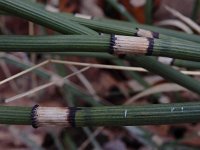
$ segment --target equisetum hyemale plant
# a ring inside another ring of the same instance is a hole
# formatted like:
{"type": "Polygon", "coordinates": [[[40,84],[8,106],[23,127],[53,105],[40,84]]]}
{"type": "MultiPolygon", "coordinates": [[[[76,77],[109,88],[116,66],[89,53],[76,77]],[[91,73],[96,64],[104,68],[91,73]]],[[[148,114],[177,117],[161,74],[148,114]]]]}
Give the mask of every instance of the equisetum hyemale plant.
{"type": "Polygon", "coordinates": [[[90,107],[64,107],[66,108],[58,107],[44,107],[37,105],[33,107],[22,107],[4,106],[0,106],[0,122],[3,124],[18,124],[31,125],[35,128],[40,127],[56,125],[57,126],[73,127],[94,126],[119,126],[142,125],[158,125],[165,124],[188,123],[194,123],[200,121],[200,103],[176,103],[172,104],[158,104],[130,106],[112,106],[90,107]]]}
{"type": "Polygon", "coordinates": [[[8,36],[0,35],[0,47],[1,51],[9,52],[10,51],[16,51],[20,50],[26,52],[37,52],[41,51],[46,52],[54,52],[58,51],[65,52],[108,52],[115,55],[136,55],[159,56],[164,56],[173,58],[188,59],[186,60],[199,61],[200,59],[200,44],[190,45],[187,42],[181,41],[166,40],[151,38],[130,36],[114,35],[98,35],[94,36],[84,35],[66,35],[44,36],[8,36]]]}
{"type": "MultiPolygon", "coordinates": [[[[169,66],[161,64],[154,59],[146,56],[165,56],[173,58],[177,58],[194,61],[200,61],[200,44],[196,43],[200,41],[198,36],[192,36],[185,37],[181,33],[170,37],[166,30],[159,30],[167,35],[161,34],[157,32],[152,27],[111,20],[101,20],[89,18],[91,20],[80,18],[67,14],[49,12],[39,5],[26,0],[0,0],[0,10],[12,15],[15,15],[46,27],[63,34],[78,34],[76,35],[33,36],[0,36],[0,51],[9,52],[17,51],[30,52],[40,52],[38,53],[50,52],[59,53],[64,52],[67,56],[67,53],[74,52],[84,53],[86,55],[93,55],[93,57],[105,57],[115,59],[124,58],[125,60],[137,62],[138,65],[160,75],[166,79],[177,83],[199,94],[200,94],[200,82],[175,70],[169,66]],[[149,28],[153,31],[144,30],[136,27],[149,28]],[[98,32],[103,33],[99,36],[98,32]],[[89,53],[86,52],[92,52],[95,54],[89,53]]],[[[58,125],[68,127],[99,126],[103,125],[110,126],[118,125],[122,126],[135,125],[166,124],[177,123],[191,123],[200,121],[200,103],[179,103],[175,104],[162,104],[152,105],[130,106],[112,106],[90,107],[68,107],[64,108],[56,107],[44,107],[37,105],[33,107],[0,106],[0,123],[5,124],[19,124],[32,125],[34,128],[51,125],[58,125]]],[[[49,79],[49,73],[44,76],[49,79]]],[[[38,69],[37,73],[41,75],[41,73],[38,69]]]]}

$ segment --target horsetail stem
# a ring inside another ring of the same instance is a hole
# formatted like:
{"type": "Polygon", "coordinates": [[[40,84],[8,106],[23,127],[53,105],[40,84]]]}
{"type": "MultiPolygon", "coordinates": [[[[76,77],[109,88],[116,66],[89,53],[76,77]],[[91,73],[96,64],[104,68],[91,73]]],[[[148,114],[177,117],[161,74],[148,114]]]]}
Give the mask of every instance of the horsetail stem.
{"type": "MultiPolygon", "coordinates": [[[[105,36],[100,37],[98,36],[73,36],[31,37],[15,37],[8,42],[8,37],[1,37],[0,44],[3,50],[13,51],[26,51],[26,49],[30,49],[32,51],[38,51],[42,50],[47,51],[52,51],[56,50],[63,51],[83,51],[87,52],[91,51],[98,52],[109,52],[118,55],[124,55],[124,59],[133,60],[148,69],[161,75],[167,79],[174,81],[200,94],[200,86],[198,81],[196,81],[189,77],[175,71],[170,67],[162,65],[150,58],[141,56],[135,57],[129,55],[129,54],[163,56],[168,56],[176,58],[181,58],[193,60],[199,60],[198,53],[199,45],[189,45],[179,41],[173,41],[169,39],[156,39],[152,33],[151,37],[145,38],[127,37],[116,35],[111,36],[113,37],[105,36]],[[183,52],[180,56],[179,52],[183,52]],[[190,48],[192,51],[189,52],[190,48]]],[[[41,107],[37,105],[32,108],[30,107],[18,107],[0,106],[0,123],[9,124],[27,124],[36,127],[51,125],[58,125],[70,127],[74,127],[108,125],[123,125],[121,126],[130,125],[166,124],[177,123],[182,123],[199,122],[200,114],[199,103],[180,103],[178,104],[159,105],[139,106],[123,106],[101,107],[86,108],[82,107],[65,108],[47,107],[41,107]]],[[[9,12],[14,13],[22,17],[33,21],[62,33],[97,35],[96,32],[73,22],[64,20],[57,16],[41,10],[39,16],[37,12],[40,10],[28,5],[31,10],[31,14],[25,6],[19,11],[20,6],[20,1],[15,2],[10,0],[0,1],[0,7],[9,12]],[[4,6],[5,2],[6,3],[15,5],[8,5],[4,6]],[[47,20],[42,21],[36,18],[45,19],[47,20]],[[53,18],[48,18],[47,16],[51,16],[53,18]],[[27,14],[22,14],[27,11],[27,14]],[[18,11],[12,10],[14,8],[18,11]],[[22,9],[23,13],[20,12],[22,9]],[[45,22],[50,22],[50,24],[45,22]]],[[[130,33],[130,29],[137,30],[133,28],[125,27],[119,32],[127,32],[122,34],[132,35],[135,31],[130,33]]],[[[102,32],[103,30],[104,24],[98,30],[102,32]]],[[[119,24],[115,29],[115,30],[119,29],[119,24]]],[[[113,34],[113,30],[110,26],[110,30],[113,34]]]]}
{"type": "Polygon", "coordinates": [[[158,57],[158,61],[165,64],[173,66],[182,67],[189,69],[200,69],[200,62],[194,61],[185,60],[179,59],[175,59],[167,57],[158,57]]]}
{"type": "MultiPolygon", "coordinates": [[[[19,49],[23,51],[24,50],[30,49],[36,51],[46,50],[51,51],[59,50],[64,52],[66,49],[70,52],[75,51],[89,52],[88,51],[89,48],[89,51],[98,52],[108,52],[112,53],[113,52],[117,54],[122,54],[121,52],[115,52],[119,49],[116,49],[115,44],[115,40],[113,44],[113,36],[112,36],[111,40],[109,36],[97,36],[93,37],[84,35],[76,36],[78,35],[71,36],[73,35],[67,36],[61,35],[59,36],[52,36],[48,37],[44,36],[38,37],[31,37],[27,38],[27,36],[23,37],[16,36],[1,36],[3,40],[0,40],[0,49],[5,50],[13,50],[13,49],[17,51],[19,49]],[[11,37],[13,37],[13,42],[11,38],[11,37]]],[[[168,66],[163,64],[159,64],[156,60],[146,57],[137,57],[133,57],[128,55],[124,58],[131,61],[135,61],[141,66],[148,69],[149,70],[156,73],[169,80],[179,84],[189,89],[190,90],[200,94],[200,86],[199,82],[195,80],[188,76],[184,75],[181,73],[173,69],[168,66]]],[[[141,52],[145,52],[146,49],[147,54],[151,53],[153,54],[155,52],[152,52],[152,48],[148,49],[147,44],[141,48],[146,48],[141,52]]],[[[145,39],[145,42],[148,42],[146,37],[141,39],[145,39]]],[[[132,49],[124,49],[127,51],[128,50],[132,52],[132,49]]],[[[140,40],[140,37],[129,37],[132,38],[139,38],[140,40]]],[[[123,56],[125,54],[127,54],[123,52],[123,56]]],[[[127,48],[131,48],[133,47],[129,47],[127,48]]],[[[167,51],[168,47],[166,50],[167,51]]]]}
{"type": "Polygon", "coordinates": [[[88,107],[44,107],[37,105],[33,107],[0,106],[0,124],[6,124],[31,125],[35,128],[55,125],[58,126],[73,127],[96,126],[118,126],[141,125],[154,125],[152,124],[161,125],[166,124],[189,123],[194,123],[200,121],[200,102],[194,102],[192,103],[183,103],[161,104],[140,105],[132,106],[110,106],[88,107]]]}
{"type": "Polygon", "coordinates": [[[145,20],[146,24],[152,24],[153,22],[153,9],[154,1],[150,0],[147,0],[145,6],[145,20]]]}
{"type": "MultiPolygon", "coordinates": [[[[198,35],[192,35],[176,31],[162,28],[145,25],[138,24],[122,21],[115,20],[111,19],[100,19],[95,17],[87,16],[82,17],[82,15],[77,15],[73,16],[72,14],[60,13],[56,13],[56,17],[59,18],[64,21],[67,20],[73,21],[85,26],[86,26],[97,31],[102,32],[108,33],[112,34],[112,33],[124,35],[128,35],[133,36],[131,35],[136,34],[137,30],[136,28],[140,28],[150,30],[152,31],[161,33],[159,36],[162,38],[166,38],[168,39],[172,37],[174,37],[187,40],[190,41],[196,42],[200,42],[200,39],[198,35]]],[[[45,6],[41,5],[43,4],[35,3],[30,1],[24,0],[20,0],[24,3],[28,3],[29,6],[31,4],[34,8],[39,9],[42,11],[44,11],[45,6]]],[[[46,11],[44,12],[50,16],[55,13],[48,12],[46,11]]],[[[12,11],[10,15],[16,15],[16,13],[12,13],[12,11]]],[[[4,10],[9,13],[8,10],[4,10]]],[[[51,28],[51,25],[47,26],[51,28]]],[[[95,33],[91,33],[89,34],[93,34],[95,33]]],[[[63,33],[62,30],[61,33],[63,33]]],[[[0,7],[1,9],[1,4],[0,7]]],[[[23,18],[23,13],[22,16],[23,18]]]]}
{"type": "MultiPolygon", "coordinates": [[[[91,23],[87,24],[88,20],[84,21],[82,20],[85,24],[92,28],[97,26],[98,29],[100,26],[101,32],[105,30],[102,29],[106,29],[106,32],[108,27],[108,31],[113,33],[115,30],[115,33],[122,34],[124,34],[124,31],[129,33],[125,33],[129,35],[131,33],[132,34],[130,35],[135,34],[139,36],[146,36],[144,35],[143,34],[148,31],[143,32],[142,31],[140,28],[138,31],[138,28],[134,29],[126,28],[126,27],[124,28],[120,26],[116,26],[111,24],[104,24],[104,22],[101,26],[101,22],[91,23]],[[139,32],[142,32],[142,34],[141,33],[139,32]],[[90,26],[91,25],[93,26],[90,26]]],[[[28,6],[33,9],[37,9],[38,12],[39,10],[42,11],[38,13],[43,14],[45,14],[49,16],[50,16],[51,19],[58,18],[58,19],[66,21],[70,19],[65,17],[67,16],[66,14],[62,14],[58,13],[58,14],[48,12],[44,10],[43,9],[43,5],[36,3],[28,1],[21,0],[23,5],[27,7],[28,6]]],[[[77,24],[78,25],[73,27],[83,27],[79,30],[87,32],[87,34],[93,35],[97,34],[96,32],[89,29],[83,29],[86,28],[77,24]],[[92,32],[94,33],[91,33],[92,32]]],[[[52,25],[51,23],[47,25],[49,27],[56,30],[56,31],[60,31],[57,27],[56,29],[50,25],[52,25]]],[[[160,33],[154,32],[151,33],[154,34],[155,34],[155,38],[158,38],[159,34],[160,33]]],[[[161,35],[159,35],[163,38],[170,38],[169,36],[161,35]]],[[[53,21],[58,23],[59,26],[60,24],[59,20],[53,20],[53,21]]],[[[36,21],[40,21],[38,22],[42,23],[40,19],[38,20],[38,17],[36,17],[36,21]]],[[[70,25],[69,23],[76,25],[75,23],[71,22],[68,21],[69,26],[70,25]]],[[[43,17],[42,20],[46,19],[44,17],[40,15],[40,17],[43,17]]],[[[92,19],[92,17],[87,17],[87,19],[92,19]]],[[[31,15],[29,16],[28,15],[28,19],[32,19],[29,17],[33,15],[31,15]]],[[[20,9],[22,9],[18,6],[17,4],[17,8],[20,9]]],[[[8,9],[6,8],[6,11],[11,11],[8,9]]],[[[19,13],[14,13],[15,15],[19,13]]],[[[26,16],[21,16],[26,18],[26,16]]],[[[64,29],[66,33],[67,30],[64,29]]],[[[13,3],[14,5],[15,7],[15,3],[13,3]]],[[[12,11],[14,10],[12,9],[11,9],[12,11]]],[[[79,15],[78,15],[79,17],[81,16],[79,15]]],[[[80,22],[79,22],[77,23],[82,23],[80,22]]],[[[62,32],[60,33],[65,33],[63,32],[62,32]]],[[[1,4],[0,7],[1,9],[1,4]]],[[[35,14],[36,10],[34,13],[35,14]]],[[[84,33],[83,33],[82,34],[86,34],[84,33]]],[[[86,18],[85,16],[84,18],[86,18]]],[[[70,27],[72,27],[71,25],[70,27]]],[[[94,29],[96,29],[95,27],[94,29]]],[[[82,33],[78,33],[80,34],[82,33]]],[[[21,14],[21,11],[20,12],[21,14]]],[[[64,23],[65,25],[65,22],[64,23]]]]}
{"type": "Polygon", "coordinates": [[[108,3],[114,8],[122,15],[128,20],[132,22],[137,22],[133,16],[129,13],[123,5],[117,2],[117,0],[106,0],[107,2],[108,3]]]}
{"type": "MultiPolygon", "coordinates": [[[[167,57],[158,57],[158,61],[168,65],[174,65],[179,67],[183,67],[193,69],[199,69],[200,67],[200,63],[195,61],[191,61],[179,59],[175,59],[167,57]]],[[[168,38],[168,36],[161,34],[160,33],[147,30],[137,28],[137,31],[135,35],[141,37],[153,38],[157,39],[161,38],[159,39],[167,40],[168,38]]],[[[191,44],[190,41],[185,41],[185,43],[191,44]]],[[[176,39],[174,40],[179,40],[183,42],[182,40],[174,38],[176,39]]],[[[193,43],[193,45],[194,44],[196,43],[193,43]]]]}
{"type": "Polygon", "coordinates": [[[39,7],[37,7],[30,2],[31,1],[27,2],[22,0],[14,0],[16,1],[10,0],[0,0],[0,9],[9,13],[14,14],[23,18],[34,22],[39,24],[50,28],[56,31],[63,33],[80,34],[85,34],[96,35],[98,34],[94,31],[88,28],[73,22],[68,20],[64,20],[61,18],[57,17],[57,15],[53,13],[50,13],[44,10],[39,7]]]}
{"type": "Polygon", "coordinates": [[[59,50],[59,51],[63,52],[70,51],[68,52],[79,51],[92,51],[96,52],[101,51],[99,52],[104,52],[108,51],[110,44],[110,36],[96,36],[76,35],[56,35],[54,36],[0,36],[0,45],[1,50],[16,51],[33,52],[55,52],[59,50]]]}
{"type": "Polygon", "coordinates": [[[180,67],[184,67],[190,69],[200,69],[200,62],[192,61],[177,59],[176,59],[172,61],[172,65],[174,65],[180,67]]]}
{"type": "Polygon", "coordinates": [[[187,45],[189,44],[184,42],[178,41],[157,39],[151,38],[140,37],[128,36],[115,35],[109,36],[106,35],[102,36],[75,35],[68,35],[46,36],[6,36],[2,35],[0,38],[0,47],[1,51],[18,51],[18,50],[26,52],[36,52],[40,51],[47,52],[55,52],[59,50],[61,52],[75,52],[73,51],[82,52],[109,52],[118,55],[124,54],[125,55],[129,54],[138,55],[161,56],[184,59],[194,61],[200,61],[200,44],[191,45],[187,45]]]}
{"type": "Polygon", "coordinates": [[[188,34],[181,32],[168,29],[161,28],[152,26],[133,23],[122,21],[111,19],[103,19],[89,16],[85,17],[87,16],[82,17],[81,15],[76,15],[76,13],[73,17],[71,14],[67,14],[59,13],[58,15],[63,18],[68,19],[86,26],[97,31],[103,32],[111,34],[113,33],[123,35],[127,35],[131,36],[137,34],[139,28],[140,29],[144,29],[147,31],[149,30],[156,34],[161,38],[159,39],[168,39],[170,38],[178,40],[178,39],[181,40],[182,39],[194,42],[200,42],[200,39],[198,35],[190,34],[188,34]]]}
{"type": "Polygon", "coordinates": [[[0,123],[3,124],[9,124],[26,125],[30,125],[31,123],[31,115],[30,117],[31,111],[31,107],[25,107],[9,106],[0,106],[0,123]]]}

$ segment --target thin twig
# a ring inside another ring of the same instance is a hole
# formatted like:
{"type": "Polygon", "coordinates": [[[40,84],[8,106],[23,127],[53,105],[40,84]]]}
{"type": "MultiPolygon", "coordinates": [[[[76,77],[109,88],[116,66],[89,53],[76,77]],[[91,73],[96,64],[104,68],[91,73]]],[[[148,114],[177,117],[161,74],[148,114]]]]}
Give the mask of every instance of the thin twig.
{"type": "Polygon", "coordinates": [[[105,128],[103,127],[99,127],[87,138],[88,139],[84,141],[78,149],[79,150],[84,150],[90,142],[92,139],[93,138],[94,138],[105,128]]]}
{"type": "Polygon", "coordinates": [[[133,104],[135,101],[142,97],[157,93],[165,92],[182,91],[188,91],[187,89],[176,84],[172,83],[164,83],[166,84],[162,84],[151,87],[135,95],[127,100],[124,104],[127,105],[133,104]]]}
{"type": "Polygon", "coordinates": [[[57,82],[64,82],[64,80],[69,78],[77,74],[77,73],[85,71],[91,67],[86,67],[77,72],[71,74],[61,79],[57,79],[52,81],[48,83],[37,87],[24,93],[16,95],[16,96],[6,99],[5,102],[6,103],[19,99],[32,94],[39,91],[44,89],[55,84],[57,84],[57,82]]]}
{"type": "Polygon", "coordinates": [[[56,63],[71,65],[85,66],[89,66],[94,68],[109,69],[123,70],[136,71],[143,72],[147,72],[147,70],[139,67],[130,67],[122,66],[108,65],[98,64],[84,63],[69,61],[57,60],[51,59],[51,62],[56,63]]]}
{"type": "MultiPolygon", "coordinates": [[[[142,68],[134,67],[117,66],[109,65],[94,64],[86,63],[70,62],[70,61],[52,60],[48,60],[30,68],[15,75],[0,82],[0,85],[9,81],[24,74],[33,70],[46,64],[50,62],[57,63],[74,65],[78,65],[82,66],[91,67],[107,69],[116,69],[121,70],[138,71],[146,72],[148,71],[142,68]]],[[[25,93],[17,95],[17,96],[7,99],[6,102],[12,101],[13,100],[18,99],[31,94],[36,92],[40,90],[50,86],[54,84],[55,83],[50,82],[50,83],[41,86],[31,90],[25,93]]],[[[183,73],[193,75],[200,75],[200,72],[198,71],[180,71],[183,73]]],[[[57,80],[55,81],[61,81],[59,80],[61,79],[57,80]]]]}
{"type": "MultiPolygon", "coordinates": [[[[52,59],[51,62],[56,63],[71,65],[86,66],[95,67],[93,68],[109,69],[121,70],[132,71],[145,72],[149,72],[145,69],[140,67],[132,67],[122,66],[108,65],[98,64],[84,63],[69,61],[56,60],[52,59]]],[[[200,75],[200,71],[180,71],[183,73],[189,75],[200,75]]]]}
{"type": "MultiPolygon", "coordinates": [[[[101,145],[99,143],[95,138],[96,137],[92,137],[91,139],[91,143],[94,149],[99,150],[103,150],[101,145]]],[[[89,127],[83,127],[83,131],[84,131],[86,135],[90,137],[90,136],[92,133],[92,132],[89,127]]]]}
{"type": "Polygon", "coordinates": [[[49,63],[51,61],[47,60],[39,64],[27,69],[12,76],[4,80],[0,81],[0,85],[1,85],[7,82],[16,78],[29,72],[40,67],[45,65],[49,63]]]}
{"type": "Polygon", "coordinates": [[[193,31],[184,23],[183,22],[176,19],[167,19],[169,20],[165,20],[158,22],[156,22],[155,25],[162,26],[171,26],[176,27],[189,34],[193,34],[193,31]]]}
{"type": "Polygon", "coordinates": [[[8,128],[10,133],[12,134],[14,139],[12,140],[19,140],[29,148],[33,150],[46,150],[42,148],[43,147],[39,145],[36,141],[32,140],[31,135],[25,132],[20,130],[16,127],[12,126],[9,126],[8,128]]]}
{"type": "Polygon", "coordinates": [[[200,34],[200,26],[192,20],[190,18],[186,17],[176,10],[172,8],[168,7],[170,6],[165,6],[165,9],[175,16],[181,20],[186,23],[197,32],[200,34]]]}
{"type": "MultiPolygon", "coordinates": [[[[77,76],[81,81],[87,89],[88,91],[93,97],[97,102],[99,102],[101,98],[99,97],[94,89],[94,87],[92,87],[92,86],[85,76],[81,73],[77,73],[77,76]]],[[[78,69],[77,68],[73,66],[69,66],[69,67],[74,73],[78,71],[78,69]]]]}
{"type": "MultiPolygon", "coordinates": [[[[29,68],[35,65],[29,62],[27,63],[23,62],[18,58],[17,57],[7,53],[0,53],[0,58],[4,60],[8,63],[13,62],[10,64],[20,64],[20,66],[19,67],[23,69],[24,68],[29,68]]],[[[43,78],[48,79],[51,77],[53,77],[57,76],[57,78],[61,78],[62,77],[52,72],[42,68],[38,68],[35,70],[40,72],[38,75],[37,72],[35,72],[36,74],[43,78]],[[40,73],[44,74],[46,76],[44,77],[43,75],[42,77],[40,73]]],[[[69,80],[65,80],[64,83],[71,86],[80,92],[86,94],[86,95],[90,95],[87,91],[76,84],[72,82],[69,80]]]]}

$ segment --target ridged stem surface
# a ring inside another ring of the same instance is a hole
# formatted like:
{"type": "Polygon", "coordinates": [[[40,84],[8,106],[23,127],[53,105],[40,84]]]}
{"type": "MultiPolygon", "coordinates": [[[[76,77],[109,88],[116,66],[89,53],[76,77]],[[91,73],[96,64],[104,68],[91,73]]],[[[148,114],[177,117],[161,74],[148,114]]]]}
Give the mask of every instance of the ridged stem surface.
{"type": "Polygon", "coordinates": [[[186,123],[199,122],[200,120],[200,103],[179,103],[175,104],[155,104],[151,105],[135,106],[108,106],[102,107],[80,108],[76,113],[75,122],[76,126],[110,126],[121,126],[140,125],[165,124],[186,123]]]}
{"type": "Polygon", "coordinates": [[[81,34],[87,34],[96,35],[98,34],[94,31],[88,28],[73,22],[68,20],[64,20],[53,13],[50,13],[46,11],[39,7],[37,7],[30,2],[26,2],[23,0],[0,0],[0,9],[23,18],[34,22],[39,24],[50,28],[54,30],[62,33],[81,34]]]}
{"type": "Polygon", "coordinates": [[[122,4],[118,3],[118,1],[116,0],[106,0],[107,2],[108,3],[116,10],[123,16],[128,20],[132,22],[137,22],[134,17],[130,14],[122,4]]]}
{"type": "Polygon", "coordinates": [[[110,43],[110,36],[97,36],[77,35],[56,35],[54,36],[4,36],[0,36],[0,50],[3,51],[14,51],[35,52],[64,52],[68,51],[70,52],[77,51],[81,52],[81,51],[85,52],[90,51],[99,52],[97,51],[104,52],[108,51],[110,43]]]}
{"type": "MultiPolygon", "coordinates": [[[[80,24],[88,27],[97,31],[102,32],[108,33],[112,34],[112,33],[124,35],[131,35],[131,36],[137,32],[136,28],[141,28],[164,34],[166,34],[164,35],[160,35],[161,39],[164,38],[164,39],[172,37],[172,39],[174,39],[173,37],[179,38],[195,42],[200,42],[200,39],[198,35],[192,35],[176,31],[162,28],[152,26],[144,25],[133,23],[128,22],[124,21],[120,21],[111,19],[106,19],[94,18],[91,20],[74,17],[72,14],[60,13],[56,13],[56,14],[49,12],[45,11],[45,14],[49,16],[53,15],[52,14],[63,21],[63,23],[68,20],[76,22],[80,24]],[[165,35],[168,35],[167,38],[165,35]]],[[[28,1],[24,0],[20,0],[24,2],[22,3],[27,3],[30,7],[30,3],[35,9],[39,9],[40,11],[44,11],[45,6],[41,5],[42,4],[35,3],[28,1]]],[[[11,15],[18,15],[18,13],[12,12],[13,10],[10,11],[9,6],[5,11],[11,15]]],[[[86,31],[87,33],[84,32],[83,34],[98,34],[93,32],[95,31],[90,31],[87,29],[89,31],[86,31]]],[[[63,28],[62,29],[61,33],[65,32],[69,32],[63,28]]],[[[48,26],[51,28],[51,22],[48,26]]],[[[21,14],[23,16],[20,16],[24,18],[24,16],[25,15],[21,14]]],[[[59,32],[59,31],[59,30],[55,30],[59,32]]],[[[64,25],[67,26],[67,25],[68,24],[64,25]]],[[[80,29],[83,30],[83,29],[84,28],[80,29]]],[[[1,4],[0,6],[1,8],[1,4]]]]}
{"type": "Polygon", "coordinates": [[[25,107],[9,106],[0,106],[0,124],[11,124],[15,125],[13,124],[20,125],[30,125],[31,123],[31,109],[33,108],[29,107],[25,107]]]}
{"type": "Polygon", "coordinates": [[[192,61],[177,59],[175,59],[173,63],[173,65],[180,67],[184,67],[190,69],[200,69],[200,62],[192,61]]]}
{"type": "Polygon", "coordinates": [[[170,39],[166,40],[156,39],[154,41],[154,48],[152,55],[157,56],[164,56],[174,58],[184,59],[194,61],[200,61],[200,48],[199,44],[189,43],[182,41],[184,42],[171,40],[170,39]]]}
{"type": "MultiPolygon", "coordinates": [[[[110,106],[88,107],[82,107],[72,108],[77,110],[66,121],[67,122],[76,127],[91,126],[115,126],[146,125],[150,125],[154,124],[159,125],[169,124],[186,123],[195,123],[200,122],[200,102],[195,102],[191,103],[183,103],[161,104],[140,105],[126,106],[110,106]]],[[[39,125],[41,117],[40,114],[43,107],[39,106],[39,108],[35,110],[34,116],[31,116],[32,107],[3,106],[0,106],[0,124],[21,125],[32,125],[32,120],[34,117],[39,125]]],[[[51,113],[47,114],[47,119],[45,119],[45,112],[43,116],[42,115],[43,126],[47,125],[60,125],[69,126],[69,124],[61,124],[59,119],[55,118],[55,114],[59,113],[61,115],[58,117],[67,116],[66,112],[70,109],[66,108],[59,108],[55,109],[52,107],[44,107],[46,111],[48,108],[49,110],[54,109],[55,113],[51,113]],[[51,120],[51,114],[53,120],[51,121],[55,124],[52,124],[48,121],[51,120]],[[46,125],[45,120],[48,120],[46,125]],[[63,110],[64,111],[60,112],[59,110],[63,110]]]]}
{"type": "MultiPolygon", "coordinates": [[[[8,36],[2,35],[0,38],[0,51],[13,51],[36,52],[93,52],[108,52],[111,45],[110,36],[108,35],[100,36],[78,35],[66,35],[44,36],[8,36]]],[[[191,45],[187,43],[179,41],[167,40],[155,39],[150,41],[142,37],[119,36],[115,36],[116,38],[113,48],[116,49],[115,53],[118,54],[118,53],[127,54],[146,55],[148,52],[148,45],[151,45],[152,52],[147,55],[158,56],[163,56],[188,60],[195,61],[200,61],[200,44],[195,44],[191,45]]]]}

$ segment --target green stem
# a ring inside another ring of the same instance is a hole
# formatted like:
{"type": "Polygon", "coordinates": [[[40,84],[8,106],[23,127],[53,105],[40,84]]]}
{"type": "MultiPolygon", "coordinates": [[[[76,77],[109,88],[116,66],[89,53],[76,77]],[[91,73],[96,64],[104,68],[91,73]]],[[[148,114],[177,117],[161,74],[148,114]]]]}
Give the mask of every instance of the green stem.
{"type": "Polygon", "coordinates": [[[105,33],[114,34],[112,33],[123,35],[129,35],[131,36],[137,32],[136,28],[140,28],[153,31],[155,32],[159,32],[161,34],[165,34],[160,36],[166,37],[166,35],[171,38],[174,37],[190,41],[196,42],[200,42],[200,40],[199,35],[189,34],[173,30],[156,27],[155,26],[145,25],[123,21],[116,20],[110,19],[105,19],[93,18],[93,20],[84,19],[72,16],[71,14],[66,14],[58,14],[59,16],[72,21],[79,23],[97,31],[105,33]]]}
{"type": "Polygon", "coordinates": [[[103,107],[81,108],[76,112],[75,123],[76,121],[76,126],[107,126],[112,125],[119,126],[140,125],[164,124],[185,123],[197,122],[200,121],[200,103],[179,103],[175,104],[160,104],[156,105],[136,106],[115,106],[109,107],[107,106],[103,107]]]}
{"type": "Polygon", "coordinates": [[[137,57],[130,56],[125,59],[128,59],[130,61],[134,61],[140,66],[147,69],[148,67],[148,70],[157,74],[161,76],[167,80],[171,81],[180,85],[187,88],[188,89],[192,91],[194,91],[199,94],[200,94],[200,83],[199,81],[192,78],[188,76],[183,74],[167,65],[163,64],[158,64],[156,60],[152,58],[143,56],[137,57]],[[176,76],[178,78],[173,78],[176,76]]]}
{"type": "Polygon", "coordinates": [[[173,65],[180,67],[184,67],[190,69],[200,69],[200,62],[192,61],[177,59],[175,59],[173,63],[173,65]]]}
{"type": "Polygon", "coordinates": [[[164,40],[156,39],[158,40],[154,40],[154,49],[152,55],[157,56],[162,56],[174,58],[183,59],[194,61],[199,61],[200,59],[195,55],[199,55],[200,53],[200,49],[199,45],[194,44],[190,45],[190,44],[186,42],[187,43],[182,42],[174,41],[170,39],[168,40],[164,40]]]}
{"type": "Polygon", "coordinates": [[[117,0],[105,0],[114,8],[122,15],[129,21],[133,22],[137,22],[135,19],[127,10],[123,5],[117,2],[117,0]]]}
{"type": "MultiPolygon", "coordinates": [[[[161,28],[152,26],[146,25],[137,24],[124,21],[120,21],[111,19],[105,19],[93,18],[93,20],[84,19],[76,17],[75,18],[72,14],[60,13],[56,13],[56,17],[62,20],[62,21],[64,24],[66,20],[70,20],[78,23],[100,32],[112,34],[115,33],[115,34],[128,35],[132,35],[136,33],[137,32],[136,28],[141,28],[164,34],[168,36],[179,38],[195,42],[200,42],[200,40],[199,35],[193,35],[168,29],[161,28]]],[[[32,1],[31,5],[33,5],[35,9],[40,9],[40,11],[44,11],[44,6],[38,5],[38,3],[33,3],[32,1]]],[[[46,11],[44,12],[48,14],[48,16],[55,15],[54,13],[48,12],[46,11]]],[[[23,3],[28,3],[26,4],[30,5],[30,1],[23,0],[23,3]]],[[[14,12],[13,14],[12,11],[10,15],[16,15],[18,14],[14,12]]],[[[51,24],[51,23],[47,26],[52,29],[51,24]]],[[[24,14],[21,14],[22,17],[24,17],[24,14]]],[[[67,30],[63,31],[65,32],[67,32],[67,30]]],[[[93,32],[92,34],[97,34],[93,32]]],[[[68,26],[66,23],[65,26],[68,26]]],[[[62,34],[64,32],[62,31],[61,31],[62,34]]],[[[6,10],[7,12],[9,11],[7,10],[6,10]]],[[[89,35],[89,30],[88,33],[89,35]]],[[[1,9],[1,5],[0,7],[1,9]]]]}
{"type": "Polygon", "coordinates": [[[105,21],[101,19],[100,20],[97,18],[92,19],[94,20],[85,19],[72,16],[74,15],[63,13],[59,13],[58,15],[64,19],[66,19],[76,22],[80,24],[88,27],[101,33],[106,33],[113,34],[111,33],[126,35],[132,35],[138,31],[134,28],[136,27],[128,27],[121,25],[118,24],[114,22],[115,23],[105,22],[105,21]]]}
{"type": "Polygon", "coordinates": [[[145,10],[145,14],[146,24],[152,24],[153,20],[153,14],[152,16],[153,10],[152,12],[153,8],[153,1],[152,0],[148,0],[146,1],[145,10]]]}
{"type": "Polygon", "coordinates": [[[49,52],[62,51],[64,52],[69,51],[87,51],[106,52],[109,48],[110,40],[110,36],[96,36],[76,35],[59,35],[55,36],[6,36],[0,36],[0,47],[1,51],[5,50],[10,51],[16,51],[33,52],[38,52],[45,51],[49,52]]]}
{"type": "Polygon", "coordinates": [[[70,108],[40,107],[40,106],[35,109],[35,113],[32,114],[33,116],[31,117],[31,112],[32,108],[30,107],[0,106],[0,124],[16,124],[20,125],[23,124],[30,125],[32,124],[31,120],[35,120],[34,125],[39,126],[37,127],[43,126],[54,125],[71,127],[72,126],[80,127],[89,126],[118,126],[141,125],[162,125],[166,124],[189,123],[195,123],[200,121],[200,102],[194,102],[192,103],[182,103],[162,104],[158,104],[127,106],[113,106],[91,107],[86,107],[70,108]],[[52,110],[53,114],[48,112],[52,110]],[[60,117],[56,117],[59,113],[60,117]],[[63,110],[66,109],[66,111],[63,110]]]}
{"type": "MultiPolygon", "coordinates": [[[[8,36],[2,35],[0,38],[0,47],[1,51],[13,51],[36,52],[58,52],[56,51],[65,52],[109,52],[109,47],[111,46],[110,37],[106,35],[104,36],[75,35],[68,35],[46,36],[8,36]]],[[[174,41],[170,39],[166,40],[156,39],[146,39],[141,37],[114,36],[114,44],[111,48],[114,48],[114,53],[126,54],[143,55],[162,56],[184,59],[194,61],[200,61],[200,45],[192,43],[191,46],[187,43],[179,41],[174,41]]]]}
{"type": "Polygon", "coordinates": [[[8,124],[25,125],[30,125],[31,123],[31,109],[33,108],[29,107],[25,107],[9,106],[0,106],[0,123],[3,124],[8,124]]]}
{"type": "Polygon", "coordinates": [[[39,7],[34,6],[34,2],[32,6],[32,2],[26,2],[22,0],[14,0],[16,1],[10,0],[0,0],[0,9],[4,11],[18,16],[23,18],[34,22],[44,26],[47,27],[48,27],[54,30],[62,33],[81,34],[87,34],[96,35],[98,34],[94,31],[76,23],[72,22],[68,20],[64,20],[58,17],[57,16],[56,14],[47,12],[39,7]]]}
{"type": "Polygon", "coordinates": [[[170,150],[174,149],[179,150],[199,150],[199,147],[197,147],[190,145],[184,144],[180,144],[176,142],[168,142],[170,143],[165,143],[159,147],[159,150],[170,150]]]}

